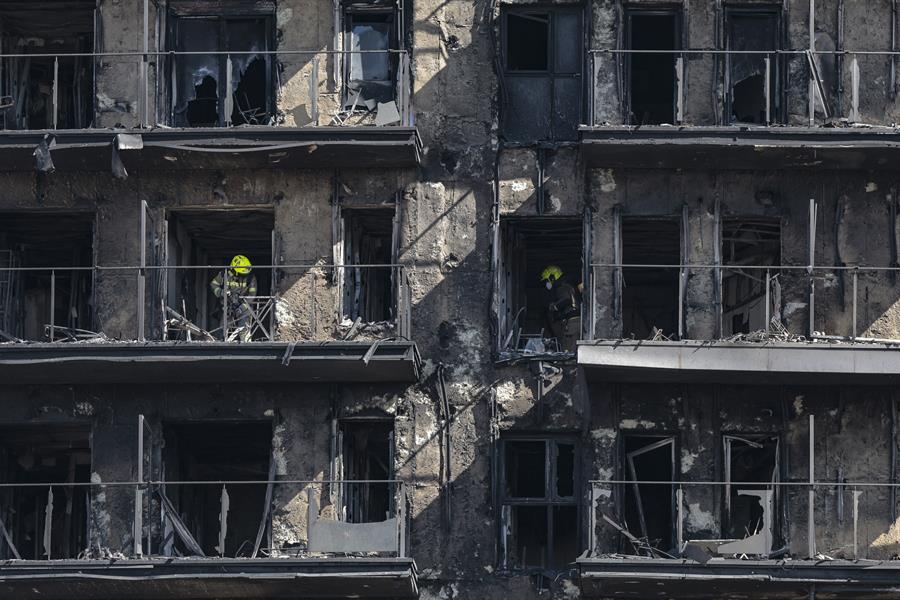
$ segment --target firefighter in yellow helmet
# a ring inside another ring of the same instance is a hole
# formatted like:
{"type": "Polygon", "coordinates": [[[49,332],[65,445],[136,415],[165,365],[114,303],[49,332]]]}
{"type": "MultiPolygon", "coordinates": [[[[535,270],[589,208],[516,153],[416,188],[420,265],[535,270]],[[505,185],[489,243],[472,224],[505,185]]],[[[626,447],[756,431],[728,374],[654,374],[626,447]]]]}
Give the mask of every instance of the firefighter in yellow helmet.
{"type": "Polygon", "coordinates": [[[580,317],[581,295],[577,289],[565,279],[563,271],[559,266],[551,264],[545,267],[540,275],[540,279],[545,285],[547,297],[547,305],[546,316],[548,328],[563,346],[569,346],[567,338],[579,335],[580,323],[570,326],[570,321],[577,321],[580,317]]]}
{"type": "MultiPolygon", "coordinates": [[[[221,299],[225,297],[228,309],[228,325],[240,330],[240,341],[251,341],[251,324],[250,319],[251,309],[247,299],[257,295],[257,281],[256,276],[252,274],[252,264],[246,256],[240,254],[233,257],[228,270],[227,289],[225,283],[225,271],[220,272],[210,283],[210,287],[215,297],[221,299]]],[[[228,339],[228,332],[223,332],[223,339],[228,339]]]]}

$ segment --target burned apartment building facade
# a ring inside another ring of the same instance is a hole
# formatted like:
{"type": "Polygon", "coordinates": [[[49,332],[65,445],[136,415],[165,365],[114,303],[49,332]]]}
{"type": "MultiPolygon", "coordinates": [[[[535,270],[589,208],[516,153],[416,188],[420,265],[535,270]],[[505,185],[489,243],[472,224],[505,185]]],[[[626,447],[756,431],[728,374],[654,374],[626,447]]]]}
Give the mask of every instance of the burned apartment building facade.
{"type": "Polygon", "coordinates": [[[439,2],[399,0],[0,0],[0,597],[55,598],[889,598],[900,585],[897,484],[898,261],[897,95],[899,9],[892,0],[439,2]],[[576,315],[550,319],[543,270],[555,265],[581,301],[576,315]],[[238,253],[250,259],[255,285],[239,304],[218,296],[210,282],[242,275],[225,267],[238,253]]]}

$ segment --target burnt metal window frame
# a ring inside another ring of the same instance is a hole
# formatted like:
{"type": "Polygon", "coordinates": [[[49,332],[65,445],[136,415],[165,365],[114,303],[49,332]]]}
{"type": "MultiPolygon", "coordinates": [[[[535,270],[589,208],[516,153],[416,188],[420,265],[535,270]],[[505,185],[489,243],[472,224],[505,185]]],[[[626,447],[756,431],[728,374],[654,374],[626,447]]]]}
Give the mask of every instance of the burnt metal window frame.
{"type": "MultiPolygon", "coordinates": [[[[351,81],[352,57],[350,53],[352,49],[353,31],[354,24],[357,20],[365,22],[367,16],[389,17],[385,20],[389,24],[388,47],[388,80],[392,94],[390,100],[397,101],[398,97],[397,91],[399,68],[399,51],[403,49],[403,17],[401,9],[395,2],[388,4],[348,3],[341,7],[342,33],[342,80],[341,97],[342,105],[349,109],[353,103],[350,87],[351,81]]],[[[356,105],[355,110],[367,110],[366,105],[360,102],[356,105]]],[[[369,80],[357,80],[363,82],[369,80]]]]}
{"type": "Polygon", "coordinates": [[[576,544],[580,547],[583,533],[581,528],[582,510],[580,499],[580,480],[581,458],[579,441],[574,435],[558,434],[522,434],[504,434],[497,442],[499,447],[498,458],[497,484],[500,518],[497,523],[500,550],[499,559],[499,567],[505,571],[540,570],[540,567],[530,566],[519,567],[508,564],[509,550],[507,546],[506,529],[511,519],[511,508],[520,506],[547,507],[547,530],[548,564],[554,563],[552,551],[554,544],[553,519],[553,507],[574,507],[576,511],[576,529],[578,533],[576,544]],[[507,444],[511,442],[539,442],[545,444],[544,496],[540,498],[510,496],[507,492],[508,488],[506,470],[507,444]],[[556,495],[558,447],[561,444],[571,445],[573,449],[573,477],[572,483],[573,495],[569,497],[556,495]]]}
{"type": "MultiPolygon", "coordinates": [[[[585,8],[583,4],[565,4],[557,5],[540,3],[526,6],[502,6],[500,18],[500,64],[502,68],[501,87],[501,101],[502,107],[500,132],[505,137],[516,137],[509,130],[512,126],[507,123],[507,119],[502,116],[512,108],[508,99],[509,91],[503,81],[515,77],[522,77],[540,79],[548,79],[551,83],[549,105],[549,115],[557,114],[554,91],[556,80],[575,79],[580,81],[578,100],[579,104],[577,121],[574,125],[576,132],[579,124],[584,121],[585,105],[585,91],[584,78],[587,42],[585,38],[585,8]],[[548,41],[547,70],[511,70],[508,63],[509,15],[546,14],[548,18],[548,41]],[[557,70],[556,63],[556,21],[559,14],[573,14],[578,16],[580,53],[577,71],[557,70]]],[[[552,117],[548,125],[549,136],[542,139],[530,139],[511,143],[525,145],[531,145],[544,141],[577,141],[562,138],[560,133],[554,131],[552,117]]]]}
{"type": "MultiPolygon", "coordinates": [[[[770,55],[771,61],[771,81],[769,94],[770,112],[770,124],[784,123],[786,83],[786,69],[785,57],[777,52],[785,47],[784,17],[781,4],[763,3],[757,5],[726,5],[723,14],[723,49],[729,52],[732,48],[732,26],[735,17],[775,17],[775,47],[770,55]]],[[[747,125],[733,118],[733,97],[731,77],[732,69],[732,54],[726,54],[724,62],[724,91],[723,122],[728,125],[747,125]]]]}
{"type": "MultiPolygon", "coordinates": [[[[348,459],[347,454],[347,443],[345,439],[345,427],[356,427],[368,423],[378,426],[385,426],[390,428],[389,439],[389,475],[388,480],[393,480],[396,476],[396,419],[391,416],[360,416],[335,417],[331,423],[331,478],[335,481],[344,481],[346,477],[348,459]]],[[[346,522],[368,522],[355,520],[348,509],[348,503],[354,495],[354,491],[350,486],[361,485],[368,487],[371,483],[364,484],[337,484],[331,488],[331,499],[334,506],[338,507],[337,516],[338,520],[346,522]]],[[[396,516],[399,498],[397,485],[388,484],[392,500],[389,504],[390,513],[388,519],[396,516]]]]}
{"type": "MultiPolygon", "coordinates": [[[[270,117],[275,114],[276,104],[275,56],[271,53],[275,47],[275,18],[270,10],[257,10],[243,9],[239,8],[235,10],[212,14],[206,10],[194,10],[170,9],[167,15],[165,43],[168,52],[177,52],[179,25],[189,20],[205,20],[218,22],[218,38],[221,45],[214,51],[221,53],[217,55],[220,76],[217,82],[218,112],[218,122],[216,127],[227,127],[232,125],[231,114],[234,105],[234,92],[227,89],[230,83],[227,73],[228,58],[227,53],[230,46],[230,39],[228,33],[228,23],[257,20],[263,21],[265,32],[264,38],[266,54],[263,55],[266,67],[266,95],[265,110],[270,117]]],[[[175,126],[178,120],[175,113],[178,102],[178,66],[179,56],[170,53],[166,62],[166,78],[160,78],[168,97],[166,121],[170,126],[175,126]]],[[[195,127],[185,123],[184,127],[195,127]]]]}
{"type": "MultiPolygon", "coordinates": [[[[632,50],[633,17],[649,17],[660,16],[673,17],[675,26],[674,37],[678,48],[673,48],[673,69],[676,69],[676,59],[680,56],[677,52],[684,49],[684,7],[672,4],[646,6],[639,4],[626,4],[624,8],[624,16],[626,23],[624,41],[625,49],[632,50]]],[[[625,80],[623,99],[623,107],[627,124],[636,124],[632,109],[632,60],[633,56],[630,52],[625,55],[625,80]]],[[[679,121],[678,108],[679,101],[678,92],[679,83],[676,78],[673,82],[675,86],[673,90],[672,123],[674,124],[679,121]]]]}
{"type": "Polygon", "coordinates": [[[729,431],[722,434],[722,463],[724,487],[722,489],[722,513],[723,517],[720,524],[722,539],[728,538],[732,515],[731,504],[731,495],[733,484],[731,457],[732,457],[732,448],[735,443],[751,446],[758,445],[763,441],[769,441],[775,444],[773,480],[776,485],[769,486],[761,482],[756,485],[761,489],[772,489],[772,513],[769,518],[773,540],[778,540],[780,525],[785,521],[782,517],[784,498],[781,488],[777,483],[783,480],[784,463],[782,453],[782,436],[777,433],[767,432],[759,432],[749,433],[734,431],[729,431]]]}
{"type": "MultiPolygon", "coordinates": [[[[618,505],[620,509],[620,522],[625,523],[626,505],[628,498],[626,487],[631,487],[634,491],[634,497],[640,505],[641,494],[639,490],[641,480],[637,480],[633,462],[634,458],[642,454],[670,445],[672,460],[670,484],[671,530],[669,534],[673,541],[677,541],[677,525],[678,511],[676,490],[678,486],[676,482],[680,476],[680,439],[677,433],[669,431],[647,431],[638,433],[624,433],[619,436],[619,463],[617,467],[621,472],[620,480],[630,482],[618,487],[618,505]],[[628,439],[653,439],[643,446],[630,452],[626,452],[628,439]]],[[[627,523],[628,527],[634,529],[636,524],[639,530],[629,532],[638,537],[647,537],[646,527],[643,520],[637,524],[627,523]]],[[[638,511],[642,517],[643,511],[642,504],[638,511]]],[[[623,545],[626,540],[620,537],[620,541],[623,545]]]]}

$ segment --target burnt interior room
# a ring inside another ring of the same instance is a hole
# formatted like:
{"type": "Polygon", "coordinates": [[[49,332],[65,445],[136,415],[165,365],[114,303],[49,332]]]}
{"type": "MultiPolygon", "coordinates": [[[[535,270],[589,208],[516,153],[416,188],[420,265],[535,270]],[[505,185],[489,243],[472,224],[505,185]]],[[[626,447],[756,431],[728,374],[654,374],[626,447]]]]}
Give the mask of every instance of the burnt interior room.
{"type": "Polygon", "coordinates": [[[680,229],[679,222],[674,219],[636,218],[623,218],[622,223],[622,260],[624,265],[651,265],[647,267],[623,268],[622,300],[623,336],[638,339],[652,338],[657,330],[668,337],[678,334],[678,284],[681,255],[680,229]]]}
{"type": "MultiPolygon", "coordinates": [[[[766,270],[746,268],[781,265],[781,228],[779,219],[755,218],[724,220],[722,224],[722,329],[724,336],[766,330],[766,270]]],[[[779,296],[774,292],[780,288],[778,270],[770,271],[769,315],[777,315],[774,304],[779,296]]]]}
{"type": "MultiPolygon", "coordinates": [[[[669,53],[639,52],[628,55],[629,77],[630,122],[634,125],[671,123],[675,123],[676,91],[675,54],[669,53]]],[[[674,13],[650,12],[635,12],[628,14],[627,40],[629,50],[648,51],[677,50],[680,46],[678,32],[678,16],[674,13]]]]}
{"type": "MultiPolygon", "coordinates": [[[[165,481],[268,481],[272,449],[272,423],[268,421],[207,421],[201,422],[176,422],[164,424],[163,472],[165,481]]],[[[218,551],[222,494],[222,484],[166,484],[161,488],[190,533],[207,556],[247,557],[251,555],[260,526],[266,499],[266,484],[225,483],[228,498],[227,527],[224,550],[218,551]]],[[[163,555],[191,555],[190,550],[178,535],[163,540],[160,547],[163,555]]]]}
{"type": "Polygon", "coordinates": [[[93,273],[90,269],[72,271],[71,267],[91,267],[94,261],[93,242],[95,216],[93,213],[17,212],[13,213],[0,213],[0,266],[36,269],[21,271],[0,271],[0,329],[8,335],[28,340],[39,341],[49,339],[44,328],[52,321],[58,327],[66,329],[54,331],[54,340],[65,339],[74,335],[74,329],[91,330],[93,321],[93,273]]]}
{"type": "MultiPolygon", "coordinates": [[[[0,559],[6,560],[18,557],[28,560],[75,558],[88,547],[87,533],[89,518],[90,490],[88,486],[74,486],[56,485],[51,490],[45,486],[0,489],[0,517],[12,541],[14,549],[0,536],[0,559]],[[49,530],[49,548],[44,544],[49,530]]],[[[0,426],[0,482],[21,484],[40,483],[89,483],[91,473],[91,450],[89,425],[41,425],[0,426]]]]}
{"type": "Polygon", "coordinates": [[[344,516],[346,521],[356,523],[378,522],[383,521],[393,516],[395,486],[389,482],[393,477],[393,446],[394,424],[392,420],[382,419],[349,419],[341,421],[340,428],[342,440],[342,458],[343,480],[347,481],[342,492],[344,516]]]}
{"type": "MultiPolygon", "coordinates": [[[[167,214],[168,226],[167,258],[169,266],[228,266],[235,255],[245,255],[253,265],[272,265],[272,242],[274,226],[274,212],[270,209],[238,209],[234,210],[204,209],[171,211],[167,214]]],[[[200,327],[208,331],[221,327],[223,300],[214,296],[209,284],[223,269],[173,269],[167,273],[167,302],[170,307],[200,327]]],[[[257,296],[269,296],[273,287],[273,270],[254,267],[251,273],[257,280],[257,296]]],[[[170,336],[184,333],[170,332],[170,336]]]]}
{"type": "Polygon", "coordinates": [[[674,488],[672,484],[654,483],[637,483],[642,481],[661,482],[670,482],[676,480],[675,445],[673,437],[633,435],[624,437],[625,480],[636,483],[624,484],[624,519],[626,527],[633,536],[646,538],[652,547],[667,552],[675,546],[674,535],[674,488]]]}
{"type": "Polygon", "coordinates": [[[391,2],[368,2],[364,3],[344,3],[344,51],[350,53],[344,56],[344,103],[345,107],[366,110],[374,110],[378,103],[384,103],[395,99],[395,83],[398,64],[398,53],[388,51],[399,49],[399,21],[396,6],[391,2]]]}
{"type": "Polygon", "coordinates": [[[171,55],[169,67],[176,88],[172,92],[172,122],[175,127],[213,127],[227,125],[270,125],[274,109],[273,60],[265,52],[271,49],[272,23],[270,17],[258,15],[238,16],[221,16],[199,15],[178,10],[186,3],[178,3],[169,21],[170,50],[194,53],[211,52],[206,54],[171,55]],[[227,90],[229,60],[231,67],[231,87],[227,90]]]}
{"type": "MultiPolygon", "coordinates": [[[[764,523],[763,508],[758,498],[739,494],[739,490],[761,490],[770,489],[777,496],[778,488],[773,484],[778,481],[778,457],[779,445],[777,437],[756,435],[726,435],[724,439],[726,467],[728,471],[726,481],[735,482],[741,485],[730,484],[725,501],[724,538],[739,539],[748,537],[762,530],[764,523]],[[760,485],[751,485],[757,481],[760,485]]],[[[777,522],[778,512],[776,509],[770,517],[773,524],[777,522]]],[[[773,533],[777,532],[777,527],[773,527],[773,533]]],[[[777,506],[777,501],[773,501],[773,506],[777,506]]]]}
{"type": "Polygon", "coordinates": [[[574,342],[581,334],[580,317],[569,318],[563,322],[553,321],[548,305],[557,299],[556,292],[547,289],[541,278],[542,271],[553,264],[562,270],[562,283],[572,286],[580,312],[582,296],[581,289],[583,268],[583,226],[580,219],[545,218],[508,219],[502,224],[501,245],[501,310],[505,311],[507,331],[503,333],[504,347],[510,350],[574,350],[574,342]]]}
{"type": "Polygon", "coordinates": [[[579,552],[578,515],[575,493],[575,445],[567,440],[505,440],[503,456],[503,514],[501,526],[507,534],[506,563],[512,569],[563,569],[575,559],[579,552]]]}
{"type": "Polygon", "coordinates": [[[344,287],[343,294],[344,316],[352,320],[359,318],[363,322],[391,321],[394,317],[395,271],[389,266],[364,266],[369,265],[389,265],[393,264],[394,246],[393,224],[395,213],[394,208],[375,208],[371,209],[347,209],[342,212],[344,232],[344,263],[346,267],[343,274],[344,287]]]}
{"type": "Polygon", "coordinates": [[[96,0],[67,0],[15,1],[4,0],[0,5],[0,55],[43,55],[33,56],[5,57],[0,62],[0,117],[4,129],[69,129],[90,127],[93,121],[94,65],[90,56],[59,56],[57,68],[54,56],[45,55],[87,53],[94,51],[94,16],[96,0]],[[54,91],[54,75],[58,84],[54,91]]]}
{"type": "Polygon", "coordinates": [[[769,88],[768,103],[766,96],[766,54],[728,54],[728,121],[752,124],[767,124],[767,106],[770,120],[777,120],[778,96],[779,62],[774,52],[781,47],[778,41],[779,20],[777,12],[766,10],[731,10],[727,16],[727,49],[733,51],[770,51],[769,88]]]}

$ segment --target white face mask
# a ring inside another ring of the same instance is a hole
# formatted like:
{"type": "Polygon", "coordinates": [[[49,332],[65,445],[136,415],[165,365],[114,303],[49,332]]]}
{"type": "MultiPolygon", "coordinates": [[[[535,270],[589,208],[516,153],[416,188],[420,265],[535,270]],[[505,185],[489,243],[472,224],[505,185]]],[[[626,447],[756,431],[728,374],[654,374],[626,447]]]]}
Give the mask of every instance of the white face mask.
{"type": "Polygon", "coordinates": [[[547,290],[552,290],[553,286],[553,285],[552,281],[548,280],[547,280],[545,284],[547,290]]]}

